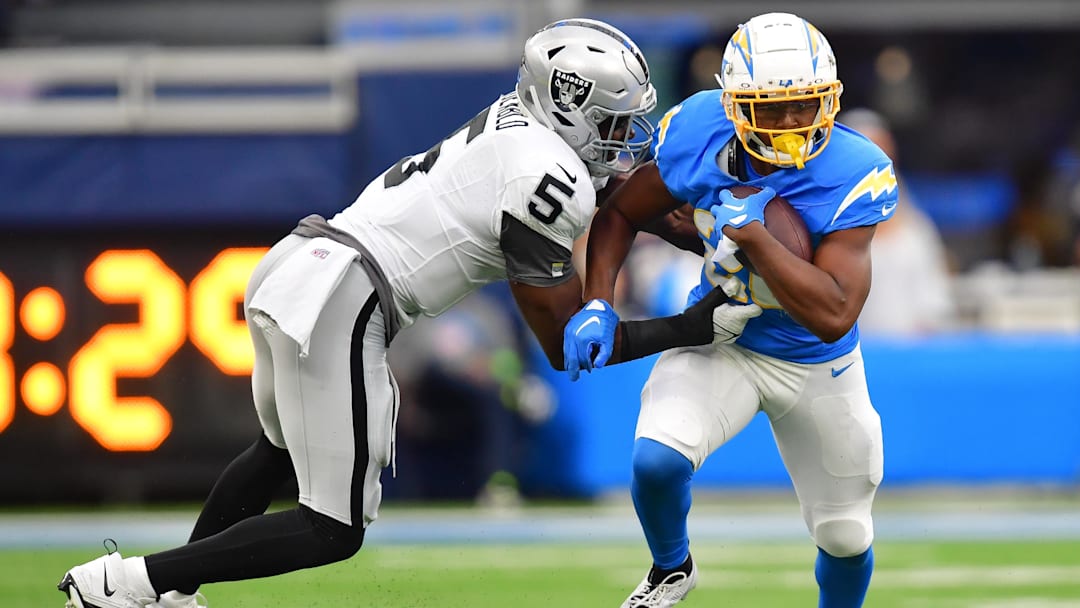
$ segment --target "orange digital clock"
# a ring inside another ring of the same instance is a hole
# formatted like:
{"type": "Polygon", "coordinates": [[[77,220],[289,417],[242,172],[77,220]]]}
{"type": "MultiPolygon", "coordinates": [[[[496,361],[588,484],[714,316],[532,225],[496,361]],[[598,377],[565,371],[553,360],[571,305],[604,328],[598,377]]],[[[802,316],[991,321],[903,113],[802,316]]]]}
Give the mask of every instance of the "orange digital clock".
{"type": "Polygon", "coordinates": [[[20,274],[19,289],[0,266],[0,435],[12,425],[19,403],[39,417],[56,416],[67,405],[71,418],[102,447],[113,452],[141,452],[157,450],[174,428],[169,405],[150,395],[132,394],[117,388],[128,379],[151,378],[189,341],[223,374],[234,376],[251,374],[253,351],[240,308],[249,275],[267,247],[224,247],[187,282],[151,248],[107,249],[95,257],[83,273],[85,287],[101,307],[134,306],[133,318],[99,324],[85,342],[78,344],[64,365],[48,361],[17,361],[16,338],[20,330],[33,342],[46,344],[60,336],[73,316],[84,326],[90,321],[82,313],[86,303],[47,284],[27,285],[32,282],[48,283],[49,273],[20,274]]]}

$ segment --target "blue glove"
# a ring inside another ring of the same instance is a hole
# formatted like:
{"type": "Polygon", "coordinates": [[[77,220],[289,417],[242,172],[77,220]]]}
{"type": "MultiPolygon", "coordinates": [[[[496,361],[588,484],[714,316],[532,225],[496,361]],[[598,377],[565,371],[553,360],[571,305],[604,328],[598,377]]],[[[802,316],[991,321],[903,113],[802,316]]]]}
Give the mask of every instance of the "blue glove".
{"type": "Polygon", "coordinates": [[[564,365],[572,381],[578,380],[581,369],[589,373],[594,367],[599,368],[604,366],[612,354],[614,345],[615,333],[619,318],[611,306],[605,300],[595,299],[589,302],[569,320],[564,330],[564,365]],[[593,358],[593,351],[597,349],[597,354],[593,358]]]}
{"type": "MultiPolygon", "coordinates": [[[[711,206],[710,211],[715,218],[713,232],[722,234],[722,228],[727,225],[735,227],[740,227],[754,221],[758,221],[764,224],[764,209],[767,203],[776,196],[776,191],[768,186],[745,198],[736,198],[729,189],[721,190],[718,195],[721,204],[711,206]]],[[[718,241],[720,237],[716,237],[718,241]]]]}

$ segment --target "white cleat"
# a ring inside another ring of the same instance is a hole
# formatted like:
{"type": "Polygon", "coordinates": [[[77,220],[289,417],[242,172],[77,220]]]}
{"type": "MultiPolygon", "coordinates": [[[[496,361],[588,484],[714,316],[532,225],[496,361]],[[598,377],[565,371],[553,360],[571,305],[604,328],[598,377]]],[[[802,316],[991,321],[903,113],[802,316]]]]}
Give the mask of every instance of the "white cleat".
{"type": "Polygon", "coordinates": [[[185,594],[178,591],[171,591],[160,595],[157,603],[153,604],[153,608],[207,608],[208,604],[205,598],[201,593],[190,594],[185,594]]]}
{"type": "Polygon", "coordinates": [[[689,573],[678,571],[668,574],[663,580],[656,584],[651,583],[648,574],[639,585],[623,603],[620,608],[668,608],[683,600],[696,585],[697,579],[697,562],[691,562],[691,569],[689,573]]]}
{"type": "Polygon", "coordinates": [[[66,608],[142,608],[155,605],[156,597],[139,597],[129,588],[122,557],[116,549],[115,542],[106,541],[107,555],[68,570],[57,589],[67,594],[66,608]]]}

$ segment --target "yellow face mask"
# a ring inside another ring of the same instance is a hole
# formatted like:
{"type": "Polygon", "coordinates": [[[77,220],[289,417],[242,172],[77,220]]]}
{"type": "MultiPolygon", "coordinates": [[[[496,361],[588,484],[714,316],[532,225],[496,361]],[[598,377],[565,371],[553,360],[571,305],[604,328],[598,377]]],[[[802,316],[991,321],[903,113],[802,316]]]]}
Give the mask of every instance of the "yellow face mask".
{"type": "Polygon", "coordinates": [[[804,168],[806,162],[820,154],[829,142],[836,115],[840,108],[839,98],[843,88],[839,80],[812,87],[743,91],[723,91],[723,104],[728,118],[734,125],[737,136],[749,154],[765,162],[782,167],[804,168]]]}

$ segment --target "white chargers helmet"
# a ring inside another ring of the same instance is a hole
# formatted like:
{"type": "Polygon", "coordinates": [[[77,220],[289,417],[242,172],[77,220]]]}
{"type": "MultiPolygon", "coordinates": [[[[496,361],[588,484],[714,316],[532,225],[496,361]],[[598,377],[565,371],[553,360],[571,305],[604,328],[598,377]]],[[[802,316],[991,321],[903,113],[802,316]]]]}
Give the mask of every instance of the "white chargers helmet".
{"type": "Polygon", "coordinates": [[[593,176],[600,177],[630,171],[646,158],[652,141],[653,127],[644,116],[656,107],[656,94],[645,58],[635,43],[621,31],[605,23],[589,19],[568,19],[555,22],[541,29],[526,41],[516,87],[518,96],[531,113],[562,137],[586,164],[593,176]]]}
{"type": "Polygon", "coordinates": [[[761,160],[781,167],[794,166],[801,169],[808,160],[820,154],[828,144],[840,104],[842,85],[837,76],[836,59],[826,38],[811,24],[798,16],[786,13],[769,13],[755,17],[740,25],[725,47],[720,74],[715,75],[723,91],[723,104],[728,118],[733,122],[737,134],[748,153],[761,160]],[[775,122],[781,112],[789,112],[792,108],[814,117],[809,123],[787,128],[776,127],[775,122]],[[763,128],[762,123],[775,125],[763,128]]]}

